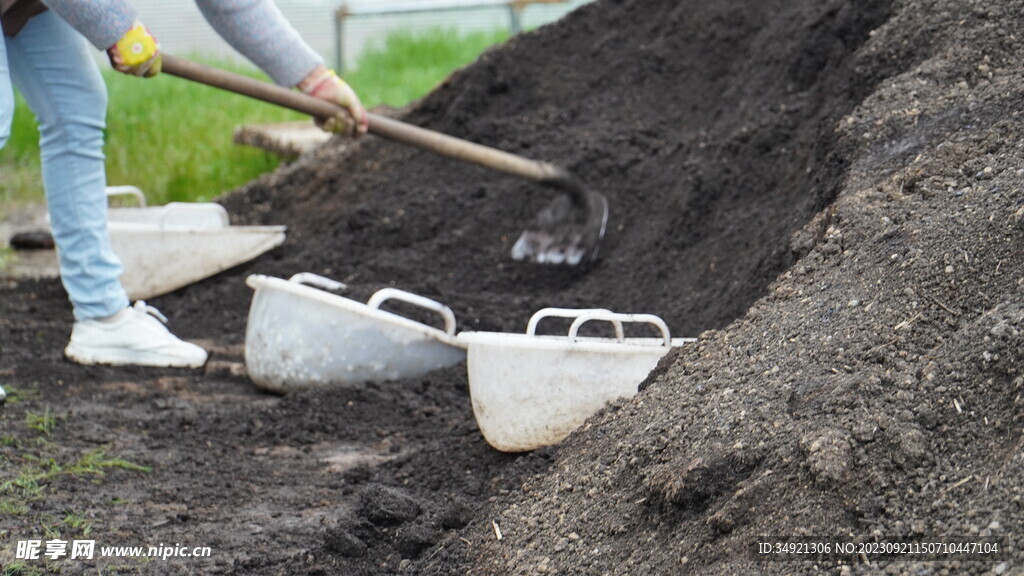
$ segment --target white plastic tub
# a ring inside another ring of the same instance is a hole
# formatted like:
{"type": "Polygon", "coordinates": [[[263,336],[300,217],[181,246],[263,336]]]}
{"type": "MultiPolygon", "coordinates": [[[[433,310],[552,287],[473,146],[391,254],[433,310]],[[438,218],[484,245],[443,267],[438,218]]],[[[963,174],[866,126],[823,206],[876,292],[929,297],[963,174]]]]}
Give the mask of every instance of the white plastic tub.
{"type": "Polygon", "coordinates": [[[286,280],[259,275],[248,276],[247,284],[255,290],[249,314],[245,342],[245,357],[248,374],[258,387],[281,393],[306,388],[328,386],[347,386],[370,381],[378,382],[413,377],[463,361],[467,354],[454,337],[456,322],[452,310],[441,303],[411,293],[389,288],[378,291],[365,304],[328,292],[344,288],[343,284],[305,272],[286,280]],[[380,304],[392,299],[404,301],[437,313],[444,321],[444,331],[380,309],[380,304]]]}
{"type": "Polygon", "coordinates": [[[133,195],[139,199],[140,206],[131,208],[109,208],[108,219],[112,249],[122,262],[124,270],[121,280],[131,300],[147,299],[173,291],[248,261],[280,245],[285,239],[285,226],[230,226],[227,212],[221,205],[214,203],[171,203],[164,206],[147,207],[141,191],[131,185],[107,188],[108,196],[133,195]]]}
{"type": "Polygon", "coordinates": [[[486,441],[501,452],[520,452],[558,443],[606,404],[616,399],[635,395],[639,385],[669,350],[695,339],[672,339],[666,324],[656,316],[641,314],[618,314],[605,310],[544,309],[532,316],[525,334],[478,332],[462,332],[457,340],[468,347],[468,373],[474,415],[486,441]],[[538,336],[535,329],[540,320],[551,315],[574,318],[567,336],[538,336]],[[610,321],[616,328],[616,338],[577,337],[579,327],[590,321],[610,321]],[[655,325],[662,338],[624,338],[622,323],[645,323],[655,325]]]}

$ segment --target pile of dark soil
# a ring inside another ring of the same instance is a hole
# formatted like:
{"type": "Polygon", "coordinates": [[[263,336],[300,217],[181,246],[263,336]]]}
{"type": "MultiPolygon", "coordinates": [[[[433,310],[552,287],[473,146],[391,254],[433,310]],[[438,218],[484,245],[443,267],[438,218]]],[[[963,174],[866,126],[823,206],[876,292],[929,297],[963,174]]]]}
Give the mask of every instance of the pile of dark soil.
{"type": "Polygon", "coordinates": [[[97,539],[127,545],[173,541],[214,547],[213,559],[120,566],[127,571],[356,574],[1019,573],[1024,468],[1022,343],[1024,326],[1024,149],[1018,113],[1024,100],[1024,53],[1015,35],[1024,25],[1024,2],[799,0],[781,1],[597,0],[554,25],[517,38],[456,74],[408,113],[411,122],[520,154],[566,165],[611,201],[610,228],[597,264],[571,269],[517,264],[507,255],[522,226],[551,199],[549,190],[370,138],[348,149],[330,145],[222,200],[242,222],[290,225],[285,246],[251,264],[158,300],[177,333],[210,346],[214,361],[203,374],[75,367],[58,359],[70,316],[56,283],[25,283],[5,290],[0,306],[1,378],[33,393],[4,411],[5,456],[16,464],[33,439],[20,420],[48,406],[63,417],[49,441],[64,459],[96,447],[154,469],[147,474],[111,469],[116,481],[87,492],[74,477],[61,476],[28,513],[0,520],[10,535],[31,534],[39,517],[86,513],[97,539]],[[701,342],[671,356],[635,399],[610,406],[558,447],[518,456],[496,453],[481,440],[472,418],[463,366],[409,381],[274,397],[261,394],[237,371],[250,293],[242,279],[253,272],[285,277],[304,270],[344,280],[357,300],[389,284],[443,301],[455,310],[461,329],[521,331],[532,312],[547,306],[599,307],[661,315],[677,335],[701,335],[701,342]],[[885,559],[860,555],[758,556],[757,541],[988,541],[1000,543],[1000,556],[885,559]]]}
{"type": "Polygon", "coordinates": [[[508,254],[520,231],[551,198],[551,190],[386,142],[370,141],[347,155],[328,149],[225,200],[231,210],[256,222],[288,223],[291,242],[266,269],[283,275],[303,270],[325,273],[358,286],[396,285],[451,304],[465,328],[521,331],[532,313],[543,306],[606,307],[619,311],[657,313],[677,332],[689,334],[725,325],[748,307],[807,247],[792,247],[789,237],[836,196],[845,170],[845,156],[835,153],[834,126],[883,77],[878,70],[859,68],[852,54],[888,13],[888,1],[872,1],[855,8],[838,3],[746,2],[694,3],[648,2],[596,2],[546,30],[517,38],[451,78],[411,112],[408,121],[515,153],[563,164],[611,201],[611,217],[600,263],[584,269],[517,265],[508,254]]]}

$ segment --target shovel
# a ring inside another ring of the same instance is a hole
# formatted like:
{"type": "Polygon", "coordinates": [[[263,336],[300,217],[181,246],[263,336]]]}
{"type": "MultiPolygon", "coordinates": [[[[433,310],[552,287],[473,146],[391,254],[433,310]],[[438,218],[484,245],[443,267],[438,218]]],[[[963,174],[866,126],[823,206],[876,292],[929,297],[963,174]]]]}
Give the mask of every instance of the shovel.
{"type": "MultiPolygon", "coordinates": [[[[608,213],[607,199],[601,194],[585,188],[580,181],[565,169],[548,163],[533,160],[377,115],[368,113],[369,133],[452,158],[534,181],[562,192],[549,206],[542,210],[513,246],[512,258],[540,263],[576,265],[596,258],[599,244],[605,233],[608,213]]],[[[321,118],[331,118],[342,109],[335,104],[275,85],[164,54],[162,71],[168,74],[250,97],[321,118]]]]}

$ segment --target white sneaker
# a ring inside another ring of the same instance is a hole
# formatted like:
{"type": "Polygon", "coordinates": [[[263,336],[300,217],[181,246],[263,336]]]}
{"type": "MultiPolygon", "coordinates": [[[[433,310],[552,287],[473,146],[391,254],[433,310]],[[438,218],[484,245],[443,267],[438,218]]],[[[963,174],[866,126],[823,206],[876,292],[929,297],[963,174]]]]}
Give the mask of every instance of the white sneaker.
{"type": "Polygon", "coordinates": [[[74,323],[69,345],[65,348],[65,354],[70,360],[82,364],[131,365],[162,367],[184,367],[195,368],[203,366],[207,359],[207,352],[196,345],[180,340],[168,331],[164,324],[168,321],[160,312],[138,300],[134,306],[125,310],[120,317],[112,321],[88,320],[74,323]]]}

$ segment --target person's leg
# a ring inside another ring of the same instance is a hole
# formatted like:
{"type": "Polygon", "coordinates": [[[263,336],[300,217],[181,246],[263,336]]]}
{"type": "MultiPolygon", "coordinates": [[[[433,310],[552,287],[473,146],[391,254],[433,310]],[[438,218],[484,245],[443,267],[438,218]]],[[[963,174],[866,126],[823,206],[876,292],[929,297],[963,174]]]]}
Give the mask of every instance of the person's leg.
{"type": "Polygon", "coordinates": [[[6,55],[6,45],[5,38],[2,33],[2,28],[0,28],[0,150],[4,147],[10,135],[10,130],[14,109],[14,101],[6,55]]]}
{"type": "Polygon", "coordinates": [[[105,86],[85,39],[51,11],[33,17],[15,38],[7,40],[8,58],[14,82],[39,120],[43,176],[54,239],[57,247],[62,281],[72,302],[76,319],[65,355],[74,361],[86,364],[133,364],[155,366],[199,367],[206,361],[207,353],[197,346],[182,341],[170,334],[160,321],[161,316],[141,301],[131,308],[119,278],[123,268],[111,248],[107,219],[106,181],[102,148],[107,103],[105,86]]]}
{"type": "Polygon", "coordinates": [[[16,37],[8,39],[8,57],[15,84],[38,119],[43,177],[54,239],[58,249],[61,278],[73,305],[76,321],[108,317],[127,307],[129,302],[119,280],[122,270],[121,264],[111,249],[107,227],[107,208],[103,145],[107,99],[105,85],[84,39],[51,11],[32,17],[16,37]]]}

